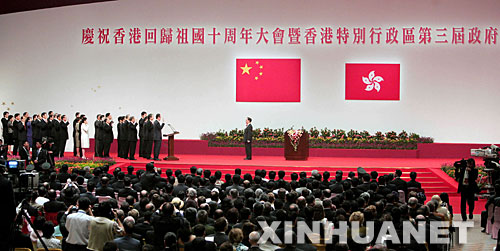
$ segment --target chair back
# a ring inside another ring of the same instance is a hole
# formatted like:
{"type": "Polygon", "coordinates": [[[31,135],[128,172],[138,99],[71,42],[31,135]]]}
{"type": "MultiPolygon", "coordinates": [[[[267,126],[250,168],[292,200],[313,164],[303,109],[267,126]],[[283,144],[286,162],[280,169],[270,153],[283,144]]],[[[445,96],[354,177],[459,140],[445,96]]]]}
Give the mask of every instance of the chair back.
{"type": "Polygon", "coordinates": [[[494,222],[500,224],[500,207],[495,207],[494,212],[494,222]]]}
{"type": "Polygon", "coordinates": [[[492,203],[488,206],[487,211],[487,219],[490,220],[492,219],[494,212],[494,204],[492,203]]]}

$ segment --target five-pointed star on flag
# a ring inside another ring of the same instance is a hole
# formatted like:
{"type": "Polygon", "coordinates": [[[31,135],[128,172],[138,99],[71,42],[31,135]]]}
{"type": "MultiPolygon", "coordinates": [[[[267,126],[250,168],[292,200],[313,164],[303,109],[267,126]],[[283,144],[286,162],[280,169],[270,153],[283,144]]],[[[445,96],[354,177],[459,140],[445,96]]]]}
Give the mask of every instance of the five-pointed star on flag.
{"type": "Polygon", "coordinates": [[[246,73],[249,75],[250,75],[250,69],[252,69],[252,67],[249,67],[246,63],[244,67],[239,67],[243,70],[242,75],[246,73]]]}

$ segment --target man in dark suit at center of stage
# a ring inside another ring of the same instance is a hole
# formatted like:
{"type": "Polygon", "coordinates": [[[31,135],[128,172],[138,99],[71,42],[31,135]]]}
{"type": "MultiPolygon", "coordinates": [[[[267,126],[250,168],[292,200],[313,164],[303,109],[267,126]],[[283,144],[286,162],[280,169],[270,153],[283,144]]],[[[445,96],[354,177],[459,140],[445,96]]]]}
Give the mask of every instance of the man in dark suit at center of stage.
{"type": "Polygon", "coordinates": [[[61,117],[61,121],[59,123],[60,127],[59,132],[59,143],[58,156],[60,157],[64,157],[64,154],[67,141],[69,139],[68,128],[69,123],[66,115],[62,115],[61,117]]]}
{"type": "Polygon", "coordinates": [[[160,124],[161,116],[160,114],[156,114],[156,119],[154,122],[154,160],[156,161],[160,161],[159,156],[161,148],[162,140],[162,131],[161,131],[165,124],[166,123],[162,122],[160,124]]]}
{"type": "Polygon", "coordinates": [[[251,125],[252,119],[249,117],[247,117],[246,122],[246,127],[244,131],[244,141],[245,145],[246,157],[244,160],[251,160],[252,158],[252,144],[251,146],[253,134],[253,130],[252,123],[251,125]]]}
{"type": "Polygon", "coordinates": [[[139,151],[139,155],[140,157],[144,157],[145,156],[144,151],[144,123],[146,122],[147,118],[147,114],[144,110],[142,113],[141,111],[141,117],[139,120],[139,136],[140,140],[139,151]]]}
{"type": "Polygon", "coordinates": [[[128,144],[128,150],[127,148],[128,158],[131,160],[135,160],[135,154],[137,142],[137,124],[134,116],[132,116],[131,118],[130,116],[130,121],[128,124],[127,136],[128,144]]]}
{"type": "Polygon", "coordinates": [[[103,157],[109,157],[110,148],[114,138],[112,127],[113,122],[111,116],[112,115],[110,115],[105,118],[105,122],[103,126],[103,146],[104,144],[103,153],[103,157]]]}
{"type": "Polygon", "coordinates": [[[143,152],[144,150],[144,155],[143,157],[147,159],[151,159],[152,143],[153,145],[154,135],[153,115],[154,114],[149,114],[146,121],[144,123],[143,133],[144,139],[144,145],[143,152]]]}

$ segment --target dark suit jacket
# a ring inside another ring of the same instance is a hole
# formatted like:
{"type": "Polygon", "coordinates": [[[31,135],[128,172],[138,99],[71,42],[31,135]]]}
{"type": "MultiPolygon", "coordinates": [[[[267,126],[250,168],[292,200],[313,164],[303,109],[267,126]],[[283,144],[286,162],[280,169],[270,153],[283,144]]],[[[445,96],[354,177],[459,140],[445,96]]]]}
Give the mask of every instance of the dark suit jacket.
{"type": "Polygon", "coordinates": [[[117,131],[118,135],[117,136],[117,140],[123,140],[124,135],[123,134],[123,123],[120,123],[120,121],[117,125],[117,131]]]}
{"type": "MultiPolygon", "coordinates": [[[[40,139],[41,137],[41,131],[39,125],[40,121],[38,120],[34,120],[31,122],[32,128],[32,135],[33,139],[40,139]]],[[[34,141],[33,143],[35,143],[34,141]]]]}
{"type": "Polygon", "coordinates": [[[104,123],[103,126],[103,142],[108,143],[112,143],[114,137],[113,135],[112,126],[110,124],[106,123],[104,123]]]}
{"type": "Polygon", "coordinates": [[[140,120],[139,118],[139,136],[142,140],[143,136],[143,127],[145,122],[145,118],[141,118],[140,120]]]}
{"type": "Polygon", "coordinates": [[[46,121],[42,119],[37,125],[39,127],[40,131],[40,139],[44,137],[48,137],[48,122],[46,122],[46,121]]]}
{"type": "Polygon", "coordinates": [[[461,168],[457,168],[455,172],[455,176],[457,179],[459,184],[457,193],[460,193],[464,191],[473,192],[478,192],[478,187],[476,182],[478,175],[478,169],[475,168],[470,170],[468,177],[468,181],[469,185],[465,188],[463,184],[464,176],[466,169],[465,167],[461,168]]]}
{"type": "Polygon", "coordinates": [[[8,120],[6,118],[2,118],[1,121],[3,130],[2,134],[3,132],[3,138],[5,139],[6,136],[8,132],[8,120]]]}
{"type": "Polygon", "coordinates": [[[155,187],[157,183],[160,179],[160,177],[157,173],[153,172],[147,172],[141,176],[140,182],[142,186],[142,189],[149,191],[155,188],[155,187]]]}
{"type": "Polygon", "coordinates": [[[133,141],[131,142],[137,141],[137,123],[133,124],[134,123],[128,123],[127,138],[128,141],[133,141]]]}
{"type": "Polygon", "coordinates": [[[162,134],[161,130],[162,130],[165,124],[166,123],[161,123],[157,120],[155,120],[154,123],[154,140],[162,140],[162,134]]]}
{"type": "Polygon", "coordinates": [[[218,232],[213,235],[209,235],[210,237],[212,236],[214,237],[214,241],[217,246],[220,247],[220,245],[221,245],[225,242],[229,240],[228,237],[229,236],[225,234],[220,232],[218,232]]]}
{"type": "Polygon", "coordinates": [[[102,140],[101,129],[101,121],[97,120],[94,123],[95,133],[94,137],[95,139],[102,140]]]}
{"type": "Polygon", "coordinates": [[[58,138],[61,140],[67,140],[69,138],[68,129],[69,122],[64,122],[62,121],[59,123],[60,127],[58,138]]]}
{"type": "Polygon", "coordinates": [[[45,211],[48,212],[57,212],[66,210],[67,208],[65,204],[63,202],[54,200],[55,201],[50,201],[45,203],[43,206],[45,211]]]}
{"type": "Polygon", "coordinates": [[[245,128],[244,133],[244,142],[246,143],[248,141],[252,142],[253,130],[253,128],[251,124],[250,124],[245,128]]]}
{"type": "Polygon", "coordinates": [[[17,120],[14,120],[13,123],[13,137],[16,141],[18,139],[19,133],[19,126],[20,124],[22,128],[22,122],[17,120]]]}
{"type": "Polygon", "coordinates": [[[409,187],[421,188],[421,183],[418,182],[413,180],[410,180],[407,184],[408,188],[409,187]]]}
{"type": "Polygon", "coordinates": [[[398,190],[401,190],[405,192],[405,194],[408,194],[407,186],[407,182],[401,179],[401,178],[397,178],[393,180],[392,183],[396,186],[398,190]]]}
{"type": "Polygon", "coordinates": [[[51,135],[56,141],[60,139],[60,133],[59,133],[61,128],[60,126],[60,122],[58,120],[54,119],[51,123],[51,135]]]}
{"type": "Polygon", "coordinates": [[[17,122],[18,139],[18,140],[22,142],[26,140],[27,140],[27,130],[25,126],[22,122],[19,122],[18,124],[17,122]]]}
{"type": "Polygon", "coordinates": [[[98,196],[112,196],[110,197],[115,198],[115,194],[113,188],[112,188],[108,186],[104,187],[101,187],[97,189],[95,195],[98,196]]]}
{"type": "Polygon", "coordinates": [[[38,159],[38,164],[35,165],[37,166],[41,166],[41,164],[45,163],[48,159],[48,155],[47,150],[46,150],[42,148],[41,147],[39,155],[38,153],[38,149],[34,149],[32,153],[32,159],[33,161],[38,159]]]}
{"type": "Polygon", "coordinates": [[[29,159],[30,161],[30,157],[29,148],[27,151],[24,146],[19,149],[20,160],[21,159],[26,161],[26,165],[27,165],[30,163],[29,159]]]}
{"type": "Polygon", "coordinates": [[[154,127],[152,122],[150,121],[146,121],[145,123],[144,121],[143,135],[145,140],[154,140],[154,127]]]}

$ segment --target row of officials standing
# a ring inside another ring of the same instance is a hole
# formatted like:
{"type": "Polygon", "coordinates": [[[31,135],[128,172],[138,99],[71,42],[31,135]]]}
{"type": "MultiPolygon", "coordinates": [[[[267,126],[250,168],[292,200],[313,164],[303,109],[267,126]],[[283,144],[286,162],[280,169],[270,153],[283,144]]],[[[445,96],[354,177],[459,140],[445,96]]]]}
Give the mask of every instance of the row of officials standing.
{"type": "MultiPolygon", "coordinates": [[[[142,111],[140,120],[137,122],[135,117],[127,115],[119,117],[117,127],[118,157],[126,159],[135,160],[136,147],[138,139],[140,139],[139,150],[139,156],[144,158],[151,159],[152,151],[154,160],[159,160],[159,156],[162,142],[162,130],[165,124],[160,114],[153,115],[142,111]]],[[[105,115],[99,114],[94,124],[95,130],[95,157],[109,157],[110,148],[114,137],[113,132],[113,123],[110,113],[105,115]]]]}

